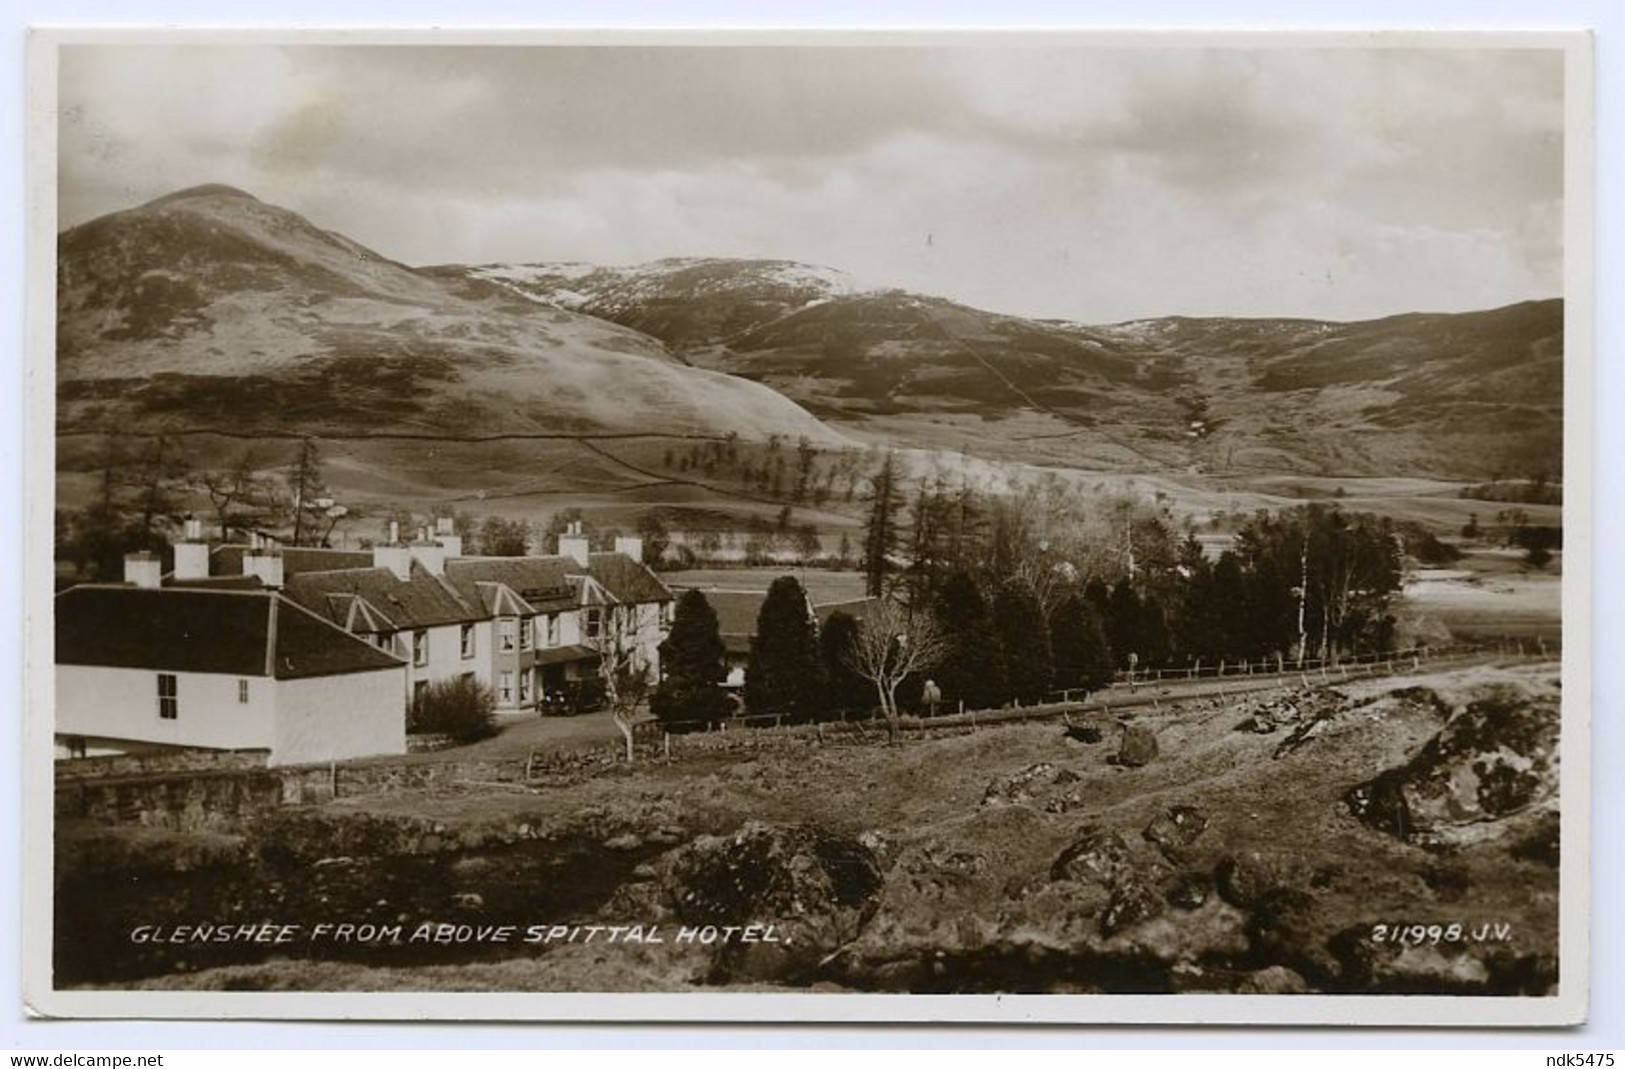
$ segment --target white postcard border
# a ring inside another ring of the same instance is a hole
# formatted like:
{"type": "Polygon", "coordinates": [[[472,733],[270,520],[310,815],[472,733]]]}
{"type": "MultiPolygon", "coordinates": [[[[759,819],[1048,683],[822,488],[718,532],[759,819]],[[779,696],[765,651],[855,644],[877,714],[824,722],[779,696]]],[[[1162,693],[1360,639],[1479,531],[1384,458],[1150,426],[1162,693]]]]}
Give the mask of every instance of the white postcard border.
{"type": "Polygon", "coordinates": [[[1548,997],[1248,995],[924,995],[702,992],[675,994],[593,993],[260,993],[55,990],[51,985],[52,733],[47,711],[54,708],[51,570],[24,566],[23,991],[28,1012],[42,1017],[280,1020],[835,1022],[1354,1025],[1417,1027],[1557,1027],[1583,1024],[1588,1014],[1590,909],[1593,509],[1594,475],[1594,223],[1595,217],[1594,40],[1585,30],[1259,30],[1019,28],[831,29],[509,29],[460,27],[371,29],[39,28],[30,33],[27,99],[27,243],[25,561],[47,560],[51,554],[55,470],[56,58],[63,45],[128,43],[462,45],[895,45],[904,41],[950,47],[984,44],[1051,46],[1064,37],[1089,48],[1167,47],[1561,48],[1565,54],[1564,302],[1565,314],[1563,665],[1560,994],[1548,997]]]}

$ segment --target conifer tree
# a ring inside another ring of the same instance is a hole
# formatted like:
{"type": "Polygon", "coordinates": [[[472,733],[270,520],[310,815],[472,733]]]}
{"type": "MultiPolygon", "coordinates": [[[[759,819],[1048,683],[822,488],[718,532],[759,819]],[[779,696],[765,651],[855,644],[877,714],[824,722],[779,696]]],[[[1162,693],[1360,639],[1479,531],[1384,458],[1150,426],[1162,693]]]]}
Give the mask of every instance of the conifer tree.
{"type": "Polygon", "coordinates": [[[944,653],[934,670],[934,678],[942,692],[944,700],[952,706],[963,701],[967,708],[990,708],[1000,706],[1007,698],[1004,650],[993,625],[987,604],[978,585],[968,572],[960,571],[947,576],[934,599],[934,615],[944,643],[944,653]]]}
{"type": "Polygon", "coordinates": [[[816,620],[802,584],[792,576],[783,576],[773,582],[759,612],[745,684],[745,702],[751,714],[778,714],[797,719],[809,719],[819,712],[825,701],[825,671],[816,620]]]}
{"type": "Polygon", "coordinates": [[[888,452],[881,468],[872,481],[869,501],[870,509],[865,531],[864,560],[867,594],[872,597],[884,596],[891,565],[891,559],[899,540],[899,523],[903,497],[897,483],[897,475],[893,456],[888,452]]]}
{"type": "Polygon", "coordinates": [[[726,717],[728,698],[720,685],[726,676],[725,646],[720,636],[717,617],[704,594],[697,590],[688,590],[679,599],[676,605],[671,632],[661,647],[663,678],[651,697],[650,706],[655,716],[667,725],[686,722],[711,723],[726,717]]]}
{"type": "Polygon", "coordinates": [[[860,627],[858,620],[848,613],[837,611],[829,616],[820,632],[820,640],[828,684],[828,703],[832,710],[851,710],[868,709],[874,707],[876,695],[873,686],[852,668],[853,652],[860,627]]]}
{"type": "Polygon", "coordinates": [[[1051,645],[1054,668],[1054,686],[1061,689],[1082,688],[1093,690],[1109,684],[1113,676],[1113,659],[1100,615],[1086,598],[1073,594],[1062,602],[1055,612],[1051,625],[1051,645]]]}
{"type": "Polygon", "coordinates": [[[1009,696],[1018,702],[1031,703],[1041,700],[1051,687],[1053,668],[1050,634],[1041,605],[1030,584],[1020,579],[1012,579],[1001,585],[994,599],[992,610],[993,625],[1003,649],[1009,696]]]}

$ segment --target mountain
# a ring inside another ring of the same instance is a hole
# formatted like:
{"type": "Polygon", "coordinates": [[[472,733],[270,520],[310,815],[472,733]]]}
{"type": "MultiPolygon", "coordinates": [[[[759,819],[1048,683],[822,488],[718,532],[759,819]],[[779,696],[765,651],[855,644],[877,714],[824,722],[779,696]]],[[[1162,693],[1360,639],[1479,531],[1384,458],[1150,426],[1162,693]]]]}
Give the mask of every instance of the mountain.
{"type": "Polygon", "coordinates": [[[676,435],[804,435],[821,443],[841,440],[806,412],[765,386],[681,363],[654,337],[603,319],[537,303],[477,278],[450,278],[412,269],[239,190],[203,185],[68,229],[58,239],[58,342],[59,428],[66,431],[121,427],[324,433],[404,432],[445,435],[662,433],[676,435]]]}
{"type": "Polygon", "coordinates": [[[669,258],[631,267],[605,267],[575,263],[431,267],[428,272],[444,277],[467,277],[505,287],[521,297],[552,307],[583,312],[621,323],[680,347],[713,344],[797,310],[854,291],[851,282],[841,271],[780,260],[669,258]]]}
{"type": "Polygon", "coordinates": [[[1015,460],[1119,471],[1158,471],[1241,477],[1269,474],[1483,476],[1544,468],[1551,475],[1560,467],[1562,428],[1562,301],[1548,300],[1462,314],[1414,314],[1350,323],[1297,319],[1165,318],[1101,325],[1021,318],[905,291],[857,291],[832,269],[774,261],[663,260],[639,267],[597,268],[571,264],[439,268],[437,274],[491,282],[546,306],[575,308],[646,332],[666,342],[686,362],[763,382],[833,424],[859,436],[1015,460]]]}

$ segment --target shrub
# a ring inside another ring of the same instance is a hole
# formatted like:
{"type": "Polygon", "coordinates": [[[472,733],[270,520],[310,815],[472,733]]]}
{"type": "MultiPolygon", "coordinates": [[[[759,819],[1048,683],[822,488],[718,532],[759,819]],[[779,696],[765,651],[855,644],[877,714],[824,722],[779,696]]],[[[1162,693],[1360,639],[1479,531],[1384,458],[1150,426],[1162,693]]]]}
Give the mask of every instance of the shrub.
{"type": "Polygon", "coordinates": [[[459,677],[431,683],[418,693],[411,705],[408,716],[408,732],[416,734],[444,734],[463,744],[473,743],[497,734],[494,712],[495,700],[492,690],[471,677],[459,677]]]}

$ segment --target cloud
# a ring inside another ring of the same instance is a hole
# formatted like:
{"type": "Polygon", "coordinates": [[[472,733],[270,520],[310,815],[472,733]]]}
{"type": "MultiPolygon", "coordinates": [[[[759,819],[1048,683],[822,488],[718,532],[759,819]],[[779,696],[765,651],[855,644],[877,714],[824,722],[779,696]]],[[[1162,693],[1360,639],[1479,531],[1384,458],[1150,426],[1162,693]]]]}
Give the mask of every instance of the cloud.
{"type": "Polygon", "coordinates": [[[1563,70],[1558,52],[1445,49],[1104,49],[962,45],[943,47],[458,47],[76,46],[63,51],[60,213],[68,224],[207,180],[236,184],[408,262],[576,259],[623,263],[669,255],[769,256],[829,263],[875,283],[901,285],[1014,312],[1103,320],[1168,313],[1364,316],[1416,308],[1467,309],[1560,292],[1563,70]]]}

